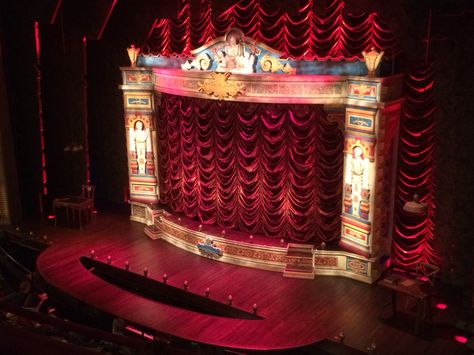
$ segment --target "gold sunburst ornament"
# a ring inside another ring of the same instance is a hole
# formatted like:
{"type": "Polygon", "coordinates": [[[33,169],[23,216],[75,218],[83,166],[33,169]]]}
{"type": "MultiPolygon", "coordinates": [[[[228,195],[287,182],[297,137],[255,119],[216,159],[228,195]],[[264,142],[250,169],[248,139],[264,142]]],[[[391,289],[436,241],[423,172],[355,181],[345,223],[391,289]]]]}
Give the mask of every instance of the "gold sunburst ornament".
{"type": "Polygon", "coordinates": [[[232,74],[228,72],[224,73],[220,73],[214,72],[215,73],[210,73],[211,79],[207,79],[202,82],[197,83],[199,84],[198,91],[217,98],[221,100],[231,97],[235,97],[244,93],[246,89],[245,85],[237,82],[229,82],[228,80],[231,75],[232,74]]]}

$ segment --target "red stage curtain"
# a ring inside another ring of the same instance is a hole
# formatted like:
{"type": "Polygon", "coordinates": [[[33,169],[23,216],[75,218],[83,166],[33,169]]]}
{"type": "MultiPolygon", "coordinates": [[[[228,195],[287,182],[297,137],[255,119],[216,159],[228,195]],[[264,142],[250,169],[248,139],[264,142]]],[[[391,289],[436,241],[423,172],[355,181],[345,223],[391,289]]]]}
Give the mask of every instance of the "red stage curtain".
{"type": "Polygon", "coordinates": [[[335,240],[339,238],[340,228],[343,135],[337,123],[330,121],[320,105],[294,105],[254,104],[189,98],[163,94],[159,116],[158,139],[160,162],[160,202],[174,212],[180,212],[203,223],[297,241],[335,240]]]}
{"type": "Polygon", "coordinates": [[[216,36],[222,36],[232,27],[240,28],[247,37],[256,39],[284,53],[284,55],[295,59],[316,60],[353,60],[361,57],[361,52],[372,47],[385,51],[385,56],[389,57],[399,52],[399,46],[392,33],[376,13],[370,13],[355,15],[344,11],[344,0],[329,0],[323,14],[316,14],[314,0],[304,0],[299,2],[300,5],[293,4],[286,6],[294,9],[289,12],[271,0],[242,0],[216,16],[212,11],[212,0],[193,1],[181,0],[177,18],[172,20],[164,19],[158,21],[147,44],[153,53],[165,55],[175,54],[189,56],[190,50],[200,47],[216,36]]]}
{"type": "Polygon", "coordinates": [[[401,119],[400,133],[399,166],[395,229],[392,256],[393,264],[404,269],[414,269],[417,262],[425,262],[440,265],[440,258],[435,249],[434,240],[434,214],[435,210],[434,197],[434,177],[433,168],[434,164],[433,153],[435,121],[434,86],[434,69],[430,66],[422,65],[411,69],[406,79],[406,101],[401,119]],[[421,216],[412,216],[403,211],[404,202],[412,200],[413,194],[418,194],[421,201],[429,207],[427,213],[421,216]]]}
{"type": "MultiPolygon", "coordinates": [[[[152,52],[165,55],[189,55],[189,48],[197,48],[216,36],[221,36],[232,27],[241,28],[245,35],[267,44],[295,59],[316,60],[353,60],[360,57],[362,50],[372,47],[385,51],[385,56],[390,57],[400,53],[399,43],[377,13],[351,14],[344,10],[344,0],[327,0],[324,8],[316,8],[316,0],[303,0],[296,3],[289,1],[288,11],[270,0],[242,0],[218,15],[212,12],[212,0],[189,1],[181,0],[178,20],[162,20],[157,22],[148,44],[152,52]],[[184,22],[189,13],[194,14],[184,22]]],[[[200,169],[207,166],[207,170],[195,176],[193,182],[181,182],[182,166],[176,160],[182,149],[172,145],[168,147],[161,146],[162,200],[177,210],[181,210],[190,215],[197,215],[202,221],[275,235],[275,231],[297,240],[308,240],[312,238],[311,233],[305,235],[308,225],[304,222],[295,232],[296,220],[302,216],[303,221],[307,215],[294,207],[293,190],[288,188],[282,193],[282,187],[275,187],[274,196],[282,206],[293,206],[283,212],[271,205],[259,191],[279,176],[277,172],[270,171],[265,177],[258,172],[246,172],[247,179],[254,184],[244,187],[231,175],[225,186],[217,187],[211,181],[214,175],[221,179],[223,167],[214,165],[217,153],[233,162],[237,161],[238,165],[232,167],[239,172],[244,166],[240,158],[235,158],[235,149],[219,153],[205,150],[206,156],[199,157],[200,169]],[[229,199],[243,200],[230,192],[230,186],[245,192],[252,198],[238,205],[241,210],[229,212],[216,212],[218,207],[231,205],[229,199]],[[189,190],[191,186],[198,186],[196,207],[190,203],[194,200],[187,194],[186,201],[191,204],[185,207],[181,183],[189,190]],[[263,207],[270,207],[269,211],[262,210],[263,214],[255,213],[263,207]],[[285,227],[272,218],[287,222],[285,227]],[[217,196],[219,200],[211,201],[217,196]]],[[[400,151],[395,229],[393,244],[393,263],[400,267],[410,270],[419,260],[439,264],[441,260],[434,249],[433,154],[434,116],[433,89],[433,68],[420,67],[409,70],[407,74],[407,100],[400,128],[400,151]],[[428,215],[419,217],[408,216],[402,212],[403,203],[411,198],[414,193],[418,193],[429,207],[428,215]]],[[[325,223],[314,223],[315,237],[325,240],[337,239],[339,235],[340,194],[336,183],[331,169],[343,169],[330,164],[329,144],[320,151],[322,142],[333,142],[335,148],[343,141],[342,135],[337,142],[328,129],[318,131],[327,138],[318,140],[316,154],[320,154],[317,176],[320,180],[315,184],[317,207],[307,212],[316,214],[316,219],[325,223]]],[[[170,142],[179,138],[181,121],[176,117],[169,117],[168,125],[162,127],[169,131],[170,137],[162,129],[160,143],[170,142]]],[[[332,156],[340,162],[340,150],[332,156]]],[[[216,138],[211,127],[206,134],[216,138]]],[[[320,115],[319,123],[325,122],[324,115],[320,115]]],[[[188,154],[186,162],[190,159],[197,159],[188,154]]],[[[285,176],[285,181],[295,177],[285,176]]],[[[270,161],[278,158],[270,155],[270,161]]],[[[267,156],[262,152],[258,158],[267,156]]],[[[200,135],[194,139],[204,139],[200,135]]]]}

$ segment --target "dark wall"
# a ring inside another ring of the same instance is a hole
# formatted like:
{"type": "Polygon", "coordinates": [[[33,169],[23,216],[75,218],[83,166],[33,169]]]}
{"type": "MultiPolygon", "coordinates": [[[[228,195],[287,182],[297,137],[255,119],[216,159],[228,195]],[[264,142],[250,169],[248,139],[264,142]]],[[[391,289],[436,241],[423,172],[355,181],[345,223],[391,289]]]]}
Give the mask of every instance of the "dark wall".
{"type": "Polygon", "coordinates": [[[430,57],[435,66],[435,98],[438,109],[436,115],[437,121],[435,146],[436,170],[436,187],[435,194],[437,207],[436,216],[436,236],[444,263],[444,278],[446,282],[465,287],[472,287],[473,279],[473,243],[474,235],[471,227],[474,215],[474,205],[471,201],[474,197],[474,74],[473,66],[474,50],[474,40],[472,36],[474,32],[474,10],[472,6],[470,12],[468,8],[433,12],[430,57]]]}
{"type": "Polygon", "coordinates": [[[10,2],[6,5],[3,1],[0,10],[4,49],[3,47],[5,76],[6,80],[11,124],[18,175],[18,183],[20,191],[20,198],[23,213],[27,215],[33,211],[37,211],[42,182],[41,177],[40,148],[38,114],[35,85],[36,76],[35,61],[34,23],[30,15],[24,13],[19,3],[10,2]]]}

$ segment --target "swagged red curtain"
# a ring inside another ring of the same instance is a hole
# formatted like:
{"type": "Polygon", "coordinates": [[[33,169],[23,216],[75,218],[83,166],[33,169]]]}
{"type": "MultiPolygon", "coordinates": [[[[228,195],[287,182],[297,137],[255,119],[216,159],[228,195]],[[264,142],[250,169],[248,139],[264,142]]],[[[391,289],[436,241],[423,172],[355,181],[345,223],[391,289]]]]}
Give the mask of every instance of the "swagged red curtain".
{"type": "Polygon", "coordinates": [[[404,269],[414,269],[417,263],[424,262],[438,265],[442,262],[440,256],[435,247],[434,222],[435,205],[434,200],[434,148],[435,114],[436,106],[434,100],[434,69],[431,65],[421,64],[411,69],[406,79],[406,99],[401,118],[399,160],[399,172],[398,177],[394,240],[392,251],[393,264],[404,269]],[[421,202],[425,203],[429,208],[425,215],[417,216],[409,215],[403,211],[404,202],[412,200],[413,194],[418,194],[421,202]]]}
{"type": "Polygon", "coordinates": [[[302,0],[297,3],[289,2],[282,6],[283,1],[277,2],[270,0],[241,0],[220,14],[213,13],[212,0],[193,1],[189,0],[180,0],[178,13],[176,19],[159,19],[156,23],[147,44],[153,53],[164,55],[180,55],[189,56],[191,50],[199,47],[218,36],[222,36],[232,27],[240,28],[246,36],[262,42],[284,53],[283,55],[294,59],[315,60],[353,60],[361,57],[361,52],[372,47],[385,51],[385,57],[391,57],[399,52],[399,45],[392,33],[377,13],[353,14],[344,11],[344,0],[328,0],[323,11],[315,11],[317,0],[302,0]]]}
{"type": "Polygon", "coordinates": [[[196,218],[204,224],[211,224],[257,234],[304,242],[320,240],[331,241],[339,238],[340,226],[343,134],[337,122],[330,121],[320,105],[295,105],[255,104],[199,99],[163,94],[159,114],[158,133],[161,203],[174,212],[181,212],[188,217],[196,218]]]}
{"type": "MultiPolygon", "coordinates": [[[[281,51],[291,58],[309,60],[353,60],[359,57],[362,50],[374,47],[385,52],[386,58],[400,54],[400,44],[377,13],[351,14],[344,10],[344,0],[330,0],[325,2],[325,8],[318,7],[317,0],[305,0],[290,3],[284,8],[271,0],[242,0],[220,13],[213,13],[212,0],[180,0],[178,13],[176,19],[158,19],[147,44],[153,53],[164,55],[189,55],[191,49],[197,48],[217,36],[221,36],[232,27],[241,28],[246,36],[253,38],[281,51]]],[[[399,268],[410,269],[420,260],[440,265],[440,259],[435,249],[434,220],[435,208],[433,192],[433,137],[434,133],[433,69],[426,67],[411,68],[407,73],[407,102],[401,120],[398,181],[392,260],[399,268]],[[402,210],[403,203],[411,198],[416,192],[430,208],[425,216],[414,217],[405,215],[402,210]]],[[[318,194],[324,197],[323,189],[331,185],[330,192],[323,198],[319,197],[317,218],[326,220],[324,224],[314,223],[315,237],[325,240],[337,239],[338,235],[340,201],[334,197],[337,189],[328,182],[334,172],[330,169],[326,172],[320,165],[323,184],[318,185],[318,194]]],[[[171,189],[170,180],[162,180],[162,200],[170,205],[172,200],[175,207],[184,211],[183,198],[180,185],[171,189]]],[[[234,216],[227,218],[215,212],[210,213],[197,210],[197,215],[204,221],[215,223],[225,220],[226,225],[243,225],[241,220],[234,216]]],[[[273,223],[266,223],[273,217],[267,214],[257,218],[254,225],[246,225],[242,229],[254,232],[266,224],[266,230],[276,230],[273,223]]],[[[177,164],[168,162],[169,157],[164,156],[161,163],[166,162],[165,168],[183,174],[177,164]]],[[[166,150],[161,146],[162,153],[173,152],[172,146],[166,150]]],[[[303,234],[294,234],[294,238],[307,238],[303,234]]],[[[225,201],[220,200],[214,203],[221,206],[225,201]]],[[[327,141],[337,143],[332,136],[327,141]]],[[[340,155],[334,154],[334,159],[340,159],[340,155]]],[[[209,194],[201,198],[211,198],[209,194]]],[[[171,124],[178,124],[172,119],[171,124]]],[[[213,191],[217,188],[211,184],[213,191]]],[[[196,205],[202,204],[198,199],[196,205]]]]}

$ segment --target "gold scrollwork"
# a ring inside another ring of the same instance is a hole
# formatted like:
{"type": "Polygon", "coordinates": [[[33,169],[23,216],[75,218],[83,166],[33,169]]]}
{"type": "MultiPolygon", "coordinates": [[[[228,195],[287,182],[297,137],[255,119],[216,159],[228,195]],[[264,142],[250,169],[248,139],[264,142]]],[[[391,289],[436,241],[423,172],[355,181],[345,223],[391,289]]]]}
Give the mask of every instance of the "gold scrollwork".
{"type": "Polygon", "coordinates": [[[207,53],[203,53],[198,56],[197,55],[196,61],[198,64],[200,69],[203,70],[208,70],[209,66],[210,68],[211,59],[207,53]]]}
{"type": "Polygon", "coordinates": [[[210,73],[212,79],[207,79],[202,82],[197,83],[199,84],[198,91],[206,94],[210,96],[213,96],[219,99],[223,99],[231,97],[235,97],[244,93],[246,89],[245,85],[237,82],[229,82],[228,80],[232,73],[226,72],[228,73],[210,73]]]}
{"type": "Polygon", "coordinates": [[[259,62],[262,69],[262,71],[267,72],[275,73],[279,71],[280,70],[287,74],[294,73],[294,68],[293,68],[288,64],[290,63],[283,64],[281,60],[278,59],[267,54],[265,54],[259,62]]]}

